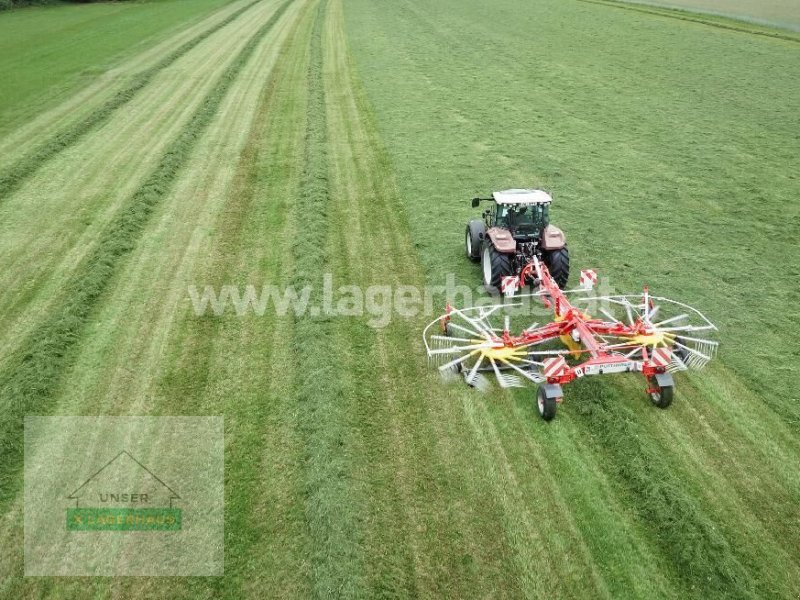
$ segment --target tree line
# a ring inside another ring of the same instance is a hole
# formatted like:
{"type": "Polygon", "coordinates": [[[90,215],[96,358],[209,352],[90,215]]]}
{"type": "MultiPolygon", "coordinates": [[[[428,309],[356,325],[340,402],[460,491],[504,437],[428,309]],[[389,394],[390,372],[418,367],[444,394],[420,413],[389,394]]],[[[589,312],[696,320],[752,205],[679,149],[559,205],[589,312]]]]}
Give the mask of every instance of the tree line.
{"type": "Polygon", "coordinates": [[[18,7],[27,6],[47,5],[58,4],[68,2],[86,3],[95,1],[97,0],[0,0],[0,11],[7,10],[18,7]]]}

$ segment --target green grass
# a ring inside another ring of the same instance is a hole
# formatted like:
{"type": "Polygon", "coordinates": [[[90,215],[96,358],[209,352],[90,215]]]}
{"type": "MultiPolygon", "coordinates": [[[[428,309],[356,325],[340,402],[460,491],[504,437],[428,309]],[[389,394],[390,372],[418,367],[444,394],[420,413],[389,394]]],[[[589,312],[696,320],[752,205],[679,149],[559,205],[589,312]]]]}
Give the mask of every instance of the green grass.
{"type": "Polygon", "coordinates": [[[65,304],[54,309],[51,317],[37,328],[11,361],[7,370],[0,374],[0,399],[4,406],[0,430],[2,465],[0,480],[3,484],[0,502],[8,500],[14,491],[10,475],[21,463],[22,436],[19,417],[34,410],[43,410],[69,360],[72,347],[79,338],[95,306],[113,277],[120,263],[131,251],[154,209],[170,191],[173,182],[188,159],[199,137],[212,121],[228,90],[262,39],[278,20],[290,2],[286,2],[253,36],[223,73],[218,82],[181,132],[167,149],[156,168],[135,192],[125,207],[102,235],[97,247],[68,284],[68,294],[65,304]]]}
{"type": "Polygon", "coordinates": [[[58,261],[43,253],[35,272],[24,256],[6,260],[9,282],[35,280],[34,290],[60,289],[49,302],[12,294],[13,310],[1,303],[9,328],[1,373],[3,527],[0,539],[0,594],[4,597],[195,597],[792,598],[800,596],[800,415],[795,400],[797,324],[784,316],[798,311],[798,181],[794,172],[798,130],[796,42],[681,19],[682,13],[622,10],[607,3],[549,0],[539,2],[298,0],[257,4],[140,88],[130,106],[190,103],[189,96],[170,92],[183,63],[207,80],[215,65],[208,47],[236,47],[180,125],[151,124],[165,142],[150,167],[120,168],[139,148],[127,148],[119,113],[55,156],[2,204],[0,233],[42,235],[33,218],[20,218],[30,198],[83,206],[82,217],[45,230],[57,252],[82,259],[58,261]],[[477,268],[462,256],[463,223],[474,214],[467,199],[501,187],[544,186],[554,194],[553,218],[568,234],[574,267],[595,267],[620,291],[637,291],[642,284],[698,307],[721,326],[721,356],[704,374],[678,375],[676,400],[667,412],[651,407],[636,376],[582,380],[571,384],[554,423],[539,420],[531,390],[479,393],[460,385],[445,386],[427,364],[419,337],[426,318],[395,318],[384,330],[368,327],[369,317],[195,316],[186,297],[187,285],[319,285],[326,271],[340,284],[440,285],[448,272],[472,287],[480,281],[477,268]],[[218,578],[23,578],[19,434],[23,414],[225,415],[226,451],[225,576],[218,578]],[[51,169],[108,148],[118,187],[131,190],[119,206],[102,195],[87,201],[77,173],[54,191],[44,181],[51,169]]]}
{"type": "Polygon", "coordinates": [[[19,9],[0,13],[0,93],[0,135],[49,106],[72,90],[86,84],[105,72],[121,59],[145,48],[194,19],[200,18],[230,0],[162,0],[157,2],[128,2],[73,4],[19,9]]]}
{"type": "MultiPolygon", "coordinates": [[[[552,217],[567,233],[575,267],[596,267],[619,291],[636,291],[645,282],[660,294],[686,301],[709,314],[722,330],[721,370],[703,374],[718,386],[745,383],[750,392],[734,398],[735,408],[687,389],[677,402],[698,405],[716,429],[728,419],[727,413],[749,405],[754,417],[781,415],[775,431],[795,436],[799,424],[794,383],[797,325],[785,316],[797,311],[797,249],[790,241],[798,238],[797,179],[792,165],[799,121],[796,113],[798,80],[795,44],[597,4],[541,2],[521,10],[517,2],[425,5],[411,1],[378,10],[358,1],[347,9],[353,51],[401,186],[413,238],[432,283],[452,270],[466,284],[478,281],[476,269],[461,259],[461,224],[473,214],[466,199],[502,187],[544,186],[556,196],[552,217]]],[[[569,389],[561,418],[574,411],[578,428],[608,460],[606,469],[676,571],[672,574],[692,591],[722,596],[769,592],[759,566],[759,548],[735,536],[735,523],[720,537],[720,514],[696,493],[701,474],[677,470],[683,456],[634,425],[648,406],[636,384],[621,389],[609,380],[569,389]],[[632,422],[625,414],[631,402],[636,408],[632,422]]],[[[769,525],[785,565],[798,565],[796,528],[779,519],[784,501],[755,493],[775,517],[769,525]]],[[[681,408],[651,417],[670,421],[681,408]]],[[[792,498],[798,493],[795,480],[786,490],[792,498]]],[[[784,595],[794,586],[783,580],[784,595]]]]}
{"type": "Polygon", "coordinates": [[[0,201],[16,189],[49,159],[74,144],[91,131],[106,122],[114,112],[125,106],[137,92],[147,86],[155,76],[204,40],[235,20],[256,2],[242,7],[212,26],[193,37],[165,56],[153,65],[137,73],[127,85],[118,91],[110,98],[82,119],[54,134],[18,161],[0,172],[0,201]]]}

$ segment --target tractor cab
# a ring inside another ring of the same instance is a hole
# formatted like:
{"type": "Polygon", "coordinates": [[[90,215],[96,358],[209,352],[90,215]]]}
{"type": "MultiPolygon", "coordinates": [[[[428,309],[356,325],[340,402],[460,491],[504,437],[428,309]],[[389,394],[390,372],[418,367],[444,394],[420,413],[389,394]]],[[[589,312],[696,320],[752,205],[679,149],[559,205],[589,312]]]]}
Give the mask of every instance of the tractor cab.
{"type": "Polygon", "coordinates": [[[549,206],[552,199],[546,192],[539,190],[512,189],[493,193],[493,198],[495,202],[489,221],[490,226],[500,227],[508,230],[516,240],[523,241],[538,238],[542,231],[549,225],[549,206]]]}

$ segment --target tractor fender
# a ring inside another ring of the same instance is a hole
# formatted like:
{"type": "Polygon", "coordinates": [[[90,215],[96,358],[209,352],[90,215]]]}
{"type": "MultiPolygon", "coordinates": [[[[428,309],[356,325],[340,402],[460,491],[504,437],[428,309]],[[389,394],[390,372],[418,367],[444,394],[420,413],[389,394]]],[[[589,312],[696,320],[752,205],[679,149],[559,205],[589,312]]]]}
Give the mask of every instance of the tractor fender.
{"type": "Polygon", "coordinates": [[[499,227],[490,227],[486,233],[497,252],[505,254],[517,252],[516,251],[517,246],[516,241],[507,229],[499,227]]]}
{"type": "Polygon", "coordinates": [[[553,250],[557,250],[566,246],[566,239],[562,230],[553,225],[549,225],[542,231],[541,238],[541,245],[542,249],[550,251],[553,250]]]}

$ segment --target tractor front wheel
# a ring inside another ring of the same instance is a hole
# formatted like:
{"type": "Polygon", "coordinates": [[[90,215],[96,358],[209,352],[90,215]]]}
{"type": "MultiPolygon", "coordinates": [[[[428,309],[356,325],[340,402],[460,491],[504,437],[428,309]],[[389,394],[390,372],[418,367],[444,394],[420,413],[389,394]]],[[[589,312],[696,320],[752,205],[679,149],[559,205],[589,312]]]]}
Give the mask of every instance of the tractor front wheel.
{"type": "Polygon", "coordinates": [[[543,387],[539,387],[537,395],[537,403],[540,416],[546,421],[551,421],[556,416],[557,406],[557,398],[547,396],[543,387]]]}
{"type": "Polygon", "coordinates": [[[503,277],[508,276],[512,274],[512,268],[509,255],[498,252],[488,240],[484,245],[482,260],[482,265],[484,280],[484,284],[489,287],[499,288],[503,277]]]}
{"type": "Polygon", "coordinates": [[[551,275],[559,287],[563,289],[566,287],[568,281],[570,269],[570,263],[569,252],[566,246],[556,250],[544,251],[544,261],[551,275]]]}
{"type": "Polygon", "coordinates": [[[482,241],[485,236],[485,226],[484,222],[478,219],[472,219],[466,227],[465,238],[465,249],[467,257],[474,262],[479,262],[481,258],[480,252],[482,241]]]}
{"type": "Polygon", "coordinates": [[[670,385],[659,386],[659,385],[655,377],[648,377],[647,381],[649,386],[648,393],[653,404],[658,408],[665,409],[672,403],[673,398],[674,386],[670,385]]]}

